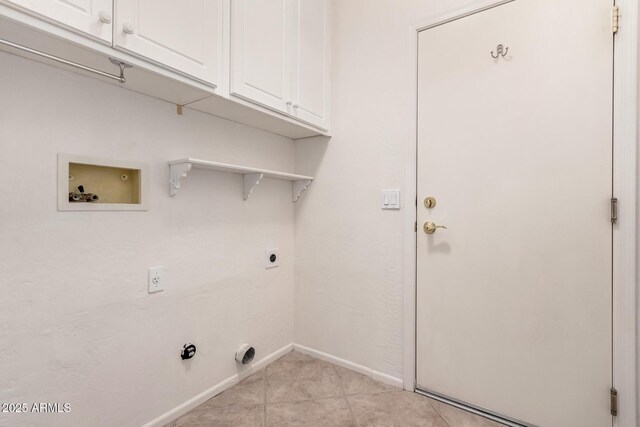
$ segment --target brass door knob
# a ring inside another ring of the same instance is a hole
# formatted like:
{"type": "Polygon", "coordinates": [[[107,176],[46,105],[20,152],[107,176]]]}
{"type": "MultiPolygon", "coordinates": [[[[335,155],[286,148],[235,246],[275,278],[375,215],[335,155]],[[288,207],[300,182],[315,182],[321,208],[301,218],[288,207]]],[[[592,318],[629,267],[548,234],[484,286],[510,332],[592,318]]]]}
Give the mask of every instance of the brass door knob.
{"type": "Polygon", "coordinates": [[[445,226],[439,226],[434,223],[435,222],[429,221],[424,223],[424,227],[423,228],[425,233],[428,234],[434,234],[438,228],[447,229],[447,227],[445,226]]]}

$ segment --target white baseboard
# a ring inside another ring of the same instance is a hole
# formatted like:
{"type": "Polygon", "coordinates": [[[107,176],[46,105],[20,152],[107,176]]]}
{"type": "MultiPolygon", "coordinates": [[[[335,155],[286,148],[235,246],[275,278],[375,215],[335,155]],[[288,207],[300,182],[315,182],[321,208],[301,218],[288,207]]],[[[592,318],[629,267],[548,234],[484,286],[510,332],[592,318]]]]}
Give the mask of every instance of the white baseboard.
{"type": "Polygon", "coordinates": [[[236,374],[226,379],[207,390],[196,396],[157,418],[143,425],[143,427],[161,427],[185,414],[213,397],[236,384],[243,379],[249,376],[289,352],[294,348],[294,344],[289,344],[252,364],[250,368],[245,370],[241,373],[236,374]]]}
{"type": "Polygon", "coordinates": [[[298,344],[293,344],[294,350],[295,350],[308,355],[352,370],[372,378],[383,383],[394,386],[399,388],[403,388],[403,380],[374,370],[359,364],[354,363],[326,353],[298,344]]]}

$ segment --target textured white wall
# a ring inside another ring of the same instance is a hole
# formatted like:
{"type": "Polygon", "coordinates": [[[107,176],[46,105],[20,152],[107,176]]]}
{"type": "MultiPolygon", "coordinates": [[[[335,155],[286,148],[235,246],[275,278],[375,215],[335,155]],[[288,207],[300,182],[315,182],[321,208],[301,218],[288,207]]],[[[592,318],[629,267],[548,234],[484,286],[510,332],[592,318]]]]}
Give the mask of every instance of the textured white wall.
{"type": "MultiPolygon", "coordinates": [[[[380,211],[380,190],[384,188],[405,188],[406,147],[414,143],[412,105],[416,100],[411,88],[412,57],[415,53],[407,49],[410,26],[420,24],[430,17],[483,1],[465,0],[446,1],[440,0],[338,0],[333,2],[333,137],[330,144],[318,137],[296,143],[296,167],[299,173],[314,173],[317,179],[296,207],[295,320],[295,342],[363,365],[401,379],[403,370],[403,298],[404,266],[403,240],[404,212],[380,211]]],[[[637,378],[640,385],[640,359],[637,378]]],[[[640,334],[640,315],[637,328],[640,334]]],[[[640,306],[640,288],[637,301],[640,306]]]]}
{"type": "Polygon", "coordinates": [[[0,426],[138,426],[161,415],[238,372],[234,358],[236,346],[245,340],[256,345],[259,359],[293,341],[293,208],[290,183],[264,179],[249,200],[243,203],[241,176],[193,170],[176,199],[169,198],[167,160],[188,156],[286,171],[294,170],[294,146],[291,140],[188,110],[179,118],[173,105],[37,63],[0,53],[0,177],[0,402],[71,402],[71,413],[34,415],[0,413],[0,426]],[[150,163],[150,210],[146,212],[57,212],[56,207],[56,154],[62,152],[150,163]],[[166,265],[167,290],[159,294],[147,295],[147,267],[166,265]],[[264,270],[264,249],[279,246],[282,262],[278,269],[264,270]],[[178,350],[189,340],[199,346],[196,358],[182,363],[178,350]]]}
{"type": "Polygon", "coordinates": [[[412,55],[416,54],[410,50],[410,27],[424,22],[426,18],[469,3],[469,1],[417,0],[338,0],[333,2],[333,137],[330,143],[315,138],[296,143],[296,166],[299,173],[314,173],[317,179],[296,208],[295,327],[296,342],[401,379],[403,370],[404,211],[382,211],[380,189],[399,188],[404,191],[407,148],[415,139],[411,114],[416,99],[412,89],[412,55]]]}
{"type": "MultiPolygon", "coordinates": [[[[290,140],[188,110],[179,118],[172,105],[16,57],[0,54],[0,82],[0,255],[0,402],[72,402],[72,414],[52,416],[10,416],[0,413],[0,425],[76,425],[137,426],[164,413],[237,372],[231,354],[240,340],[254,341],[261,357],[292,341],[293,243],[293,212],[288,184],[264,179],[248,202],[242,202],[240,177],[194,170],[176,199],[168,198],[166,159],[193,156],[274,169],[293,170],[294,146],[290,140]],[[149,212],[60,213],[56,211],[56,153],[60,151],[151,163],[151,208],[149,212]],[[146,295],[146,268],[157,265],[167,265],[168,289],[162,294],[146,295]],[[271,245],[281,248],[281,268],[265,272],[262,251],[271,245]],[[188,340],[198,344],[198,357],[184,364],[177,357],[177,349],[188,340]]],[[[333,139],[313,138],[296,143],[295,162],[298,172],[315,174],[317,179],[296,205],[295,342],[335,355],[396,377],[402,378],[404,253],[402,230],[405,212],[380,211],[381,188],[404,188],[406,149],[412,138],[411,105],[415,100],[410,87],[411,53],[407,48],[409,27],[425,18],[471,2],[460,0],[338,0],[333,3],[333,139]]]]}

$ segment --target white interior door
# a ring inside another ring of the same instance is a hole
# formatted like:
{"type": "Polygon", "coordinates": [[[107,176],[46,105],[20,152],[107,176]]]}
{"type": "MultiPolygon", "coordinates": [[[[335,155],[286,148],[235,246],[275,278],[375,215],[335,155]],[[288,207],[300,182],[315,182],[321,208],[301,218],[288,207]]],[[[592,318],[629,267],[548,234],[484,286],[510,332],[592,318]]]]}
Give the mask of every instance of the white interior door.
{"type": "Polygon", "coordinates": [[[112,40],[112,19],[113,5],[112,0],[2,0],[6,3],[37,15],[40,17],[71,29],[76,30],[110,44],[112,40]]]}
{"type": "Polygon", "coordinates": [[[600,427],[611,425],[609,398],[612,366],[611,259],[612,237],[610,205],[612,186],[612,81],[613,43],[610,0],[519,0],[419,32],[418,107],[417,384],[419,388],[522,422],[548,427],[600,427]],[[422,228],[428,220],[447,227],[428,235],[422,228]],[[429,196],[436,198],[436,206],[428,209],[422,201],[429,196]]]}
{"type": "Polygon", "coordinates": [[[231,93],[264,106],[281,112],[290,113],[292,108],[291,91],[291,52],[293,40],[292,24],[293,20],[292,0],[232,0],[231,18],[232,22],[231,49],[231,93]]]}
{"type": "Polygon", "coordinates": [[[195,78],[205,83],[219,86],[222,73],[222,47],[223,27],[222,0],[117,0],[114,39],[115,47],[195,78]]]}

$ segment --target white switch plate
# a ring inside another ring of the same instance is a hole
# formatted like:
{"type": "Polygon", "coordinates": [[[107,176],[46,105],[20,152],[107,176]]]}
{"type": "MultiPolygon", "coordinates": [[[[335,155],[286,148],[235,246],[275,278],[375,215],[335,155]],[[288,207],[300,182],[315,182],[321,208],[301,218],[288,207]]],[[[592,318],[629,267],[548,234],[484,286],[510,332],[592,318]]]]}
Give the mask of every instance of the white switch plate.
{"type": "Polygon", "coordinates": [[[393,209],[395,210],[400,209],[400,189],[393,189],[391,190],[382,190],[382,209],[393,209]]]}
{"type": "Polygon", "coordinates": [[[265,250],[265,268],[269,269],[270,268],[278,267],[279,265],[279,252],[278,248],[274,248],[270,249],[265,250]]]}
{"type": "Polygon", "coordinates": [[[165,282],[164,276],[164,272],[165,268],[163,267],[153,267],[149,268],[148,281],[148,294],[159,292],[164,290],[165,282]]]}

